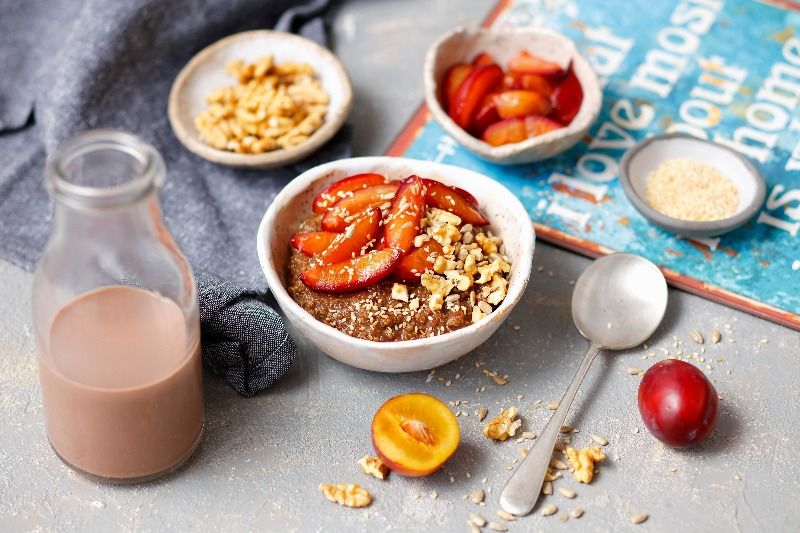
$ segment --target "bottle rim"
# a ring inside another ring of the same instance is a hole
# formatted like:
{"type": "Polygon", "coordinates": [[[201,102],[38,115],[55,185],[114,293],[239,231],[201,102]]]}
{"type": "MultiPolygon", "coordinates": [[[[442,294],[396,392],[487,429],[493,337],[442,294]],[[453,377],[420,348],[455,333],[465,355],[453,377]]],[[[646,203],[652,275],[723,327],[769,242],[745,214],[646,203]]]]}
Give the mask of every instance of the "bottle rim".
{"type": "Polygon", "coordinates": [[[95,129],[80,133],[68,139],[48,158],[45,169],[45,187],[53,199],[80,208],[110,208],[131,205],[146,197],[163,185],[166,173],[163,159],[157,150],[152,146],[133,134],[111,129],[95,129]],[[116,185],[106,186],[90,186],[77,184],[70,180],[67,169],[68,165],[79,158],[98,151],[119,151],[138,161],[141,169],[132,174],[128,180],[116,185]]]}

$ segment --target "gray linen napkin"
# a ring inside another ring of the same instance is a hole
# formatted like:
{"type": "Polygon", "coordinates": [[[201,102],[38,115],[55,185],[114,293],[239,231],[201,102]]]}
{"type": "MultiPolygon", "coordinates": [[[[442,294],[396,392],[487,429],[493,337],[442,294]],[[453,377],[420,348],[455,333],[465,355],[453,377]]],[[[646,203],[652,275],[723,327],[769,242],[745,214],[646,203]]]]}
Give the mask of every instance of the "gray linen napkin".
{"type": "Polygon", "coordinates": [[[263,213],[278,191],[291,179],[310,166],[349,155],[349,133],[346,129],[314,155],[298,164],[267,171],[248,171],[213,165],[184,150],[172,133],[166,115],[168,92],[177,73],[196,52],[226,35],[251,29],[279,27],[325,43],[323,16],[329,11],[329,0],[294,2],[290,0],[127,0],[121,3],[104,0],[29,0],[0,2],[0,257],[31,271],[50,233],[51,204],[42,186],[41,173],[46,156],[71,135],[90,128],[109,127],[133,132],[160,149],[167,165],[168,177],[160,197],[167,225],[196,270],[214,273],[235,285],[197,275],[203,319],[204,359],[210,369],[222,375],[240,393],[248,395],[268,386],[288,368],[295,351],[280,319],[263,299],[265,283],[257,261],[254,238],[263,213]]]}

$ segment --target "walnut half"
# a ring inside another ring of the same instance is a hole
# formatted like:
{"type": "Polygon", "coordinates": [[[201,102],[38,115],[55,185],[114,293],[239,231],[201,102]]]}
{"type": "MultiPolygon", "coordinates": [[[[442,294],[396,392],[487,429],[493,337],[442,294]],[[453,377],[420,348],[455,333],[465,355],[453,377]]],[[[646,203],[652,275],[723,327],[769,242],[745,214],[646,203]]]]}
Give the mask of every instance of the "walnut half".
{"type": "Polygon", "coordinates": [[[492,439],[500,441],[504,441],[510,436],[514,436],[516,431],[522,424],[521,420],[516,419],[519,410],[515,407],[511,407],[504,410],[496,417],[486,424],[483,431],[484,435],[492,439]]]}
{"type": "Polygon", "coordinates": [[[357,508],[369,506],[372,500],[371,494],[357,484],[345,483],[338,483],[336,484],[319,484],[319,490],[322,491],[326,498],[331,501],[347,507],[357,508]]]}

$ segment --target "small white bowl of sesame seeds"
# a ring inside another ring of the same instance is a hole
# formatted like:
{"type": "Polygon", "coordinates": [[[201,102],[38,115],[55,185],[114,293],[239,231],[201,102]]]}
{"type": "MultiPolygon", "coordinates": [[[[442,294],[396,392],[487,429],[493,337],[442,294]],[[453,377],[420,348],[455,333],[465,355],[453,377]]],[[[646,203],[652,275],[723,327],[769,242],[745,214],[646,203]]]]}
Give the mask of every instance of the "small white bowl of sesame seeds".
{"type": "Polygon", "coordinates": [[[626,152],[620,164],[620,182],[628,198],[641,215],[656,226],[681,236],[700,238],[718,236],[731,231],[747,223],[760,210],[766,195],[766,186],[763,178],[756,168],[745,156],[724,145],[682,134],[664,134],[651,137],[639,142],[626,152]]]}
{"type": "Polygon", "coordinates": [[[496,181],[467,169],[425,161],[391,157],[362,157],[335,161],[312,168],[291,181],[276,197],[262,219],[257,238],[259,259],[268,284],[286,318],[287,325],[293,336],[301,335],[322,352],[344,363],[362,369],[384,372],[407,372],[431,369],[452,361],[473,350],[495,333],[524,295],[530,275],[535,239],[535,234],[528,212],[512,192],[496,181]],[[496,308],[478,320],[453,331],[410,340],[375,341],[353,336],[318,319],[295,300],[290,293],[292,251],[288,243],[308,214],[316,196],[329,185],[345,177],[375,172],[394,180],[414,175],[439,181],[445,185],[466,190],[480,200],[480,209],[489,222],[489,228],[502,239],[510,268],[506,295],[496,308]]]}

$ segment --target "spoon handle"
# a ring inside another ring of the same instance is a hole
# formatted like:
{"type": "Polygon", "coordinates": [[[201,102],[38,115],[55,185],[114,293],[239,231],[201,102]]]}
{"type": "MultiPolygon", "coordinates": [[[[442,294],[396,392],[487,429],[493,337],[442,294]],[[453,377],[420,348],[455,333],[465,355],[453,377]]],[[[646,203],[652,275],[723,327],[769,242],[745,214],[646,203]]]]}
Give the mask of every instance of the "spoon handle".
{"type": "Polygon", "coordinates": [[[557,408],[544,428],[527,456],[521,463],[501,492],[500,499],[501,507],[508,512],[519,516],[528,514],[533,508],[537,502],[557,439],[560,429],[563,425],[570,407],[581,384],[590,366],[601,348],[598,344],[592,342],[573,379],[562,398],[557,408]]]}

